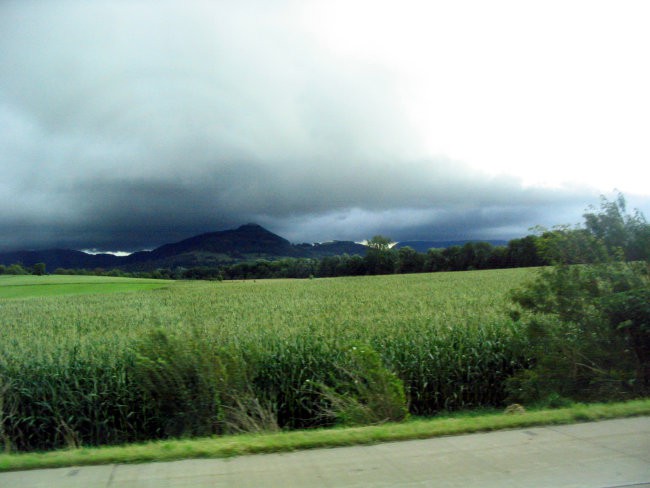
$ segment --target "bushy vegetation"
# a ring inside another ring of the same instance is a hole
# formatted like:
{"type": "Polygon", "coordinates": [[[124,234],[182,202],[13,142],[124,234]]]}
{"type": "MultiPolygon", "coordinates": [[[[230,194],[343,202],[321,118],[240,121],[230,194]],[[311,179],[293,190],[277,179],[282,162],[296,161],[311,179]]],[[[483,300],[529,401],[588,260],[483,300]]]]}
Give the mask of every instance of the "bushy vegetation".
{"type": "Polygon", "coordinates": [[[0,275],[24,275],[31,274],[31,270],[24,268],[20,263],[16,263],[6,266],[0,263],[0,275]]]}
{"type": "Polygon", "coordinates": [[[536,279],[513,293],[514,302],[521,308],[514,311],[515,317],[521,317],[533,351],[533,368],[519,373],[508,382],[512,399],[526,402],[568,398],[583,400],[610,398],[627,398],[650,393],[650,227],[641,213],[627,214],[624,199],[620,197],[615,202],[603,200],[599,211],[593,209],[585,215],[585,225],[574,229],[562,228],[543,235],[544,250],[554,266],[541,270],[536,279]]]}
{"type": "Polygon", "coordinates": [[[141,293],[24,298],[0,301],[2,324],[0,346],[0,441],[6,449],[29,450],[81,445],[110,444],[159,438],[257,430],[284,429],[401,419],[406,413],[423,414],[504,403],[506,379],[523,366],[529,355],[519,327],[507,315],[505,308],[507,290],[529,278],[531,270],[511,270],[309,280],[274,280],[238,282],[174,282],[163,288],[141,293]]]}

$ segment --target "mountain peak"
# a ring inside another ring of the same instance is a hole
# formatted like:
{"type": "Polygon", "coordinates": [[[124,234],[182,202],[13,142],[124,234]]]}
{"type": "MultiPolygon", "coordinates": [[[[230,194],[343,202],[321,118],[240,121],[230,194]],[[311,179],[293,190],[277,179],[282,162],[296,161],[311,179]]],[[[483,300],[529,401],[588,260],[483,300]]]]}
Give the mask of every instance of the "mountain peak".
{"type": "Polygon", "coordinates": [[[173,243],[163,245],[151,251],[140,251],[125,257],[118,257],[111,255],[91,255],[76,251],[48,251],[44,253],[29,252],[0,254],[0,263],[12,264],[19,261],[26,265],[32,265],[38,262],[46,262],[49,270],[59,267],[92,269],[98,267],[109,268],[116,267],[137,270],[164,268],[203,266],[217,266],[238,261],[292,257],[316,258],[344,254],[365,254],[365,247],[351,242],[336,241],[328,243],[304,245],[293,245],[286,239],[270,231],[255,223],[248,223],[235,229],[225,230],[201,234],[173,243]]]}
{"type": "Polygon", "coordinates": [[[248,224],[241,225],[237,230],[257,229],[262,229],[264,228],[260,225],[255,223],[246,223],[248,224]]]}

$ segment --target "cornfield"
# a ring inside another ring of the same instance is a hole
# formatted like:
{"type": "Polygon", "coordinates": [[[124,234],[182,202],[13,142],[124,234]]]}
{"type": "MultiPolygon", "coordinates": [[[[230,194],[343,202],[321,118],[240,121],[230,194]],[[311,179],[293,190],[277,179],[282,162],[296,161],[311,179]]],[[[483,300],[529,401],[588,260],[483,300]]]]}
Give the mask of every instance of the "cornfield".
{"type": "Polygon", "coordinates": [[[0,441],[6,450],[27,450],[122,443],[174,436],[209,435],[255,429],[313,427],[333,424],[338,420],[327,413],[335,401],[323,391],[338,392],[340,396],[352,394],[349,386],[362,381],[385,382],[384,389],[396,399],[405,397],[410,414],[430,415],[443,410],[502,405],[504,398],[504,380],[526,364],[528,347],[518,327],[507,315],[507,291],[532,276],[529,269],[303,280],[279,280],[235,282],[176,282],[159,289],[129,293],[59,296],[0,300],[0,441]],[[350,351],[367,351],[363,365],[350,351]],[[396,390],[394,377],[402,383],[396,390]]]}

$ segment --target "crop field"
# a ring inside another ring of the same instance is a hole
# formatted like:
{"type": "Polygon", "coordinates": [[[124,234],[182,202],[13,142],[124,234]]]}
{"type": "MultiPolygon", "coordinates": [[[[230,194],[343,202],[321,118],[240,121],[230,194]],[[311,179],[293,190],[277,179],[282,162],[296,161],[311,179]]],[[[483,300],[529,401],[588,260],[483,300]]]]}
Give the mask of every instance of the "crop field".
{"type": "Polygon", "coordinates": [[[9,298],[29,298],[41,296],[118,293],[159,288],[165,286],[167,282],[160,280],[150,280],[115,277],[83,276],[70,276],[48,275],[44,276],[20,275],[2,275],[0,279],[0,299],[9,298]]]}
{"type": "Polygon", "coordinates": [[[501,405],[504,400],[503,380],[527,363],[527,346],[517,324],[509,318],[507,292],[534,275],[531,269],[298,280],[265,280],[234,282],[178,282],[70,276],[3,277],[0,281],[0,442],[8,449],[29,450],[81,445],[111,444],[174,436],[205,435],[248,430],[329,425],[342,419],[330,413],[338,396],[357,395],[362,403],[369,403],[374,396],[395,397],[394,378],[400,380],[410,413],[428,415],[444,410],[501,405]],[[50,293],[48,287],[70,291],[71,295],[50,293]],[[377,385],[386,391],[370,391],[377,385]]]}

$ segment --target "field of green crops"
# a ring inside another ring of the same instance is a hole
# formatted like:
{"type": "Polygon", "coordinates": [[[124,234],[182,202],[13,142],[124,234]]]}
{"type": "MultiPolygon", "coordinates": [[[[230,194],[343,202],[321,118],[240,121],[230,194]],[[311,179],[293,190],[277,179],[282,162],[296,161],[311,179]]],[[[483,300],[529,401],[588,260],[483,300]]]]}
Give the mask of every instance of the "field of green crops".
{"type": "Polygon", "coordinates": [[[9,298],[28,298],[42,296],[65,295],[118,293],[131,291],[148,290],[163,287],[167,283],[163,280],[152,280],[115,277],[85,276],[71,276],[49,275],[42,276],[24,275],[1,275],[0,280],[0,299],[9,298]]]}
{"type": "Polygon", "coordinates": [[[364,376],[399,379],[404,388],[410,412],[429,415],[442,410],[501,405],[504,400],[503,380],[527,361],[527,346],[517,326],[507,315],[507,292],[532,276],[533,269],[506,270],[301,280],[263,280],[240,282],[162,282],[86,277],[29,277],[27,282],[0,280],[0,442],[8,449],[46,449],[76,445],[110,444],[181,435],[202,435],[269,427],[292,428],[328,425],[334,421],[325,414],[331,401],[316,384],[333,390],[362,380],[364,376]],[[74,294],[53,296],[42,288],[75,285],[74,294]],[[355,349],[370,351],[364,363],[349,358],[355,349]],[[94,294],[84,294],[83,285],[90,287],[94,294]],[[159,285],[163,287],[144,290],[138,288],[159,285]],[[21,294],[5,291],[20,288],[21,294]]]}

